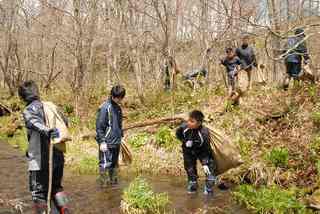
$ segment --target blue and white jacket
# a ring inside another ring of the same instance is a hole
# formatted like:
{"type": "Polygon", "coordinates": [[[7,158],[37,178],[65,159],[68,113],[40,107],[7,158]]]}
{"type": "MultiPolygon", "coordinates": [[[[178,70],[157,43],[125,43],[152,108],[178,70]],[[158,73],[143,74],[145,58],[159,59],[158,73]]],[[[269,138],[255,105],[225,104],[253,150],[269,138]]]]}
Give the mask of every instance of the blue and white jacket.
{"type": "Polygon", "coordinates": [[[98,144],[105,143],[107,143],[109,147],[110,146],[116,146],[120,144],[121,144],[121,140],[123,136],[122,121],[122,116],[123,118],[121,107],[110,98],[108,100],[101,105],[98,111],[96,122],[96,139],[98,144]]]}

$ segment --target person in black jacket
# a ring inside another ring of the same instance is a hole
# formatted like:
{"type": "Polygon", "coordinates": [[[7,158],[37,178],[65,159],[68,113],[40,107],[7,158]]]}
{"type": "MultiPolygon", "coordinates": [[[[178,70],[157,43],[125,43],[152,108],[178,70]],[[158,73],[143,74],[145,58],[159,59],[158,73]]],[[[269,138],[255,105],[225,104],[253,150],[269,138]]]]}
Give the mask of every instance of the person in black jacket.
{"type": "Polygon", "coordinates": [[[206,176],[206,182],[204,190],[204,194],[213,194],[213,186],[215,182],[215,166],[212,148],[211,149],[209,130],[203,124],[204,116],[202,112],[197,110],[195,110],[189,113],[189,117],[187,123],[182,124],[176,131],[176,136],[182,143],[182,147],[184,162],[184,167],[186,171],[188,178],[188,185],[187,189],[188,193],[194,193],[197,191],[198,185],[197,181],[198,177],[197,168],[197,159],[201,162],[204,172],[206,176]]]}
{"type": "MultiPolygon", "coordinates": [[[[32,196],[32,200],[34,204],[34,210],[36,214],[41,214],[46,213],[47,207],[48,182],[49,180],[49,149],[50,139],[59,137],[59,130],[55,129],[50,129],[46,126],[43,105],[40,99],[38,87],[34,81],[26,81],[19,87],[18,92],[19,96],[27,105],[23,113],[26,129],[27,127],[27,134],[29,145],[26,153],[28,161],[29,179],[29,186],[32,196]]],[[[69,213],[67,206],[67,196],[63,191],[62,182],[64,167],[64,153],[55,148],[53,149],[53,170],[52,197],[61,214],[69,213]]],[[[61,112],[59,112],[67,125],[68,124],[67,120],[61,112]]]]}
{"type": "Polygon", "coordinates": [[[307,48],[306,43],[304,40],[305,38],[304,30],[301,28],[299,28],[295,30],[295,34],[294,36],[289,38],[286,45],[284,52],[284,56],[287,73],[285,77],[283,86],[285,90],[287,90],[289,86],[290,80],[293,79],[298,82],[302,67],[302,61],[303,59],[304,64],[308,64],[310,59],[307,48]]]}
{"type": "Polygon", "coordinates": [[[249,35],[244,35],[242,39],[242,43],[241,46],[236,49],[236,54],[239,58],[241,61],[241,69],[242,69],[247,72],[248,82],[247,90],[251,89],[252,87],[252,72],[253,68],[258,66],[255,53],[253,48],[249,46],[249,35]]]}
{"type": "Polygon", "coordinates": [[[96,139],[99,146],[99,167],[100,175],[99,180],[101,185],[104,186],[108,184],[108,180],[111,184],[115,184],[118,182],[117,175],[117,171],[120,147],[123,135],[122,122],[122,112],[120,104],[124,98],[126,93],[125,88],[119,85],[115,85],[111,91],[110,98],[102,104],[98,111],[96,122],[96,139]],[[108,179],[107,173],[109,173],[109,180],[108,179]]]}

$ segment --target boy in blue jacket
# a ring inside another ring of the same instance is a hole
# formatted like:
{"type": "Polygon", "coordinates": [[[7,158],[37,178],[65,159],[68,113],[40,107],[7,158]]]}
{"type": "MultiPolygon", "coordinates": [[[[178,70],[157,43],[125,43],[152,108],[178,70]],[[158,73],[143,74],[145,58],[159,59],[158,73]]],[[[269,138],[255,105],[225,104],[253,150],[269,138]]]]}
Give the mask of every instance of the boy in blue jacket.
{"type": "Polygon", "coordinates": [[[118,163],[120,148],[121,141],[123,136],[122,123],[122,110],[119,104],[121,103],[124,98],[126,93],[125,88],[119,85],[115,85],[111,90],[110,98],[102,104],[98,111],[96,122],[96,139],[99,146],[99,166],[100,176],[99,180],[102,185],[106,185],[110,180],[110,184],[117,184],[118,181],[116,168],[118,167],[118,163]],[[109,180],[107,179],[109,174],[109,180]]]}

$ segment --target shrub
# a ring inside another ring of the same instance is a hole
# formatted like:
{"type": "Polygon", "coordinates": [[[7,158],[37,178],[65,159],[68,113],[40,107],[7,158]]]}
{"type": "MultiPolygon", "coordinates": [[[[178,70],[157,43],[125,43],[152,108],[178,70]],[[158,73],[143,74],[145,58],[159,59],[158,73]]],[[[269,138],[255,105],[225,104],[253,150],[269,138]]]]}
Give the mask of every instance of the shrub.
{"type": "Polygon", "coordinates": [[[179,142],[174,135],[169,127],[164,126],[160,128],[155,135],[155,139],[157,144],[158,145],[165,148],[170,149],[176,148],[174,147],[179,144],[179,142]]]}
{"type": "Polygon", "coordinates": [[[69,104],[65,104],[63,107],[64,112],[69,115],[73,113],[74,113],[74,109],[73,105],[69,104]]]}
{"type": "Polygon", "coordinates": [[[248,208],[259,214],[280,214],[301,213],[306,213],[306,209],[304,205],[297,200],[296,196],[294,191],[282,190],[278,186],[266,187],[262,187],[256,190],[253,186],[247,185],[242,185],[237,188],[235,192],[233,192],[233,196],[239,203],[243,204],[248,208]]]}
{"type": "Polygon", "coordinates": [[[320,127],[320,112],[318,111],[314,111],[316,112],[312,112],[311,115],[311,119],[313,122],[313,123],[316,127],[320,127]]]}
{"type": "Polygon", "coordinates": [[[139,148],[145,145],[148,141],[150,137],[151,136],[146,133],[141,133],[137,134],[133,136],[131,136],[128,140],[128,144],[129,144],[134,148],[139,148]]]}
{"type": "Polygon", "coordinates": [[[131,210],[135,210],[136,212],[134,213],[164,213],[169,203],[168,193],[160,193],[158,194],[154,193],[150,185],[146,181],[146,180],[139,177],[134,180],[134,181],[130,183],[129,187],[125,189],[121,199],[123,199],[122,204],[122,208],[124,212],[128,213],[132,213],[131,210]],[[137,212],[138,209],[141,212],[137,212]]]}
{"type": "Polygon", "coordinates": [[[273,148],[272,150],[268,152],[266,156],[266,160],[272,164],[276,167],[287,167],[288,165],[289,157],[289,153],[287,149],[285,148],[273,148]]]}

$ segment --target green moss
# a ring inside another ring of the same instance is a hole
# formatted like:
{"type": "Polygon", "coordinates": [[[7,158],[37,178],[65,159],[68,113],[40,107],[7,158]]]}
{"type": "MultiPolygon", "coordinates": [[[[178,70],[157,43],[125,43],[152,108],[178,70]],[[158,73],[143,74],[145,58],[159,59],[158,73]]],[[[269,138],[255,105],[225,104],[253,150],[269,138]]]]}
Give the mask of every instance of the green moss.
{"type": "Polygon", "coordinates": [[[296,197],[295,191],[284,190],[279,188],[278,186],[264,187],[257,189],[252,186],[248,185],[240,185],[233,194],[234,198],[240,203],[244,205],[255,213],[262,214],[303,214],[308,213],[305,206],[301,202],[300,203],[296,197]]]}
{"type": "Polygon", "coordinates": [[[125,189],[123,195],[122,194],[123,201],[126,205],[125,212],[127,213],[131,213],[130,209],[136,210],[140,210],[142,214],[143,213],[165,213],[166,208],[169,204],[169,198],[167,193],[154,193],[151,187],[147,182],[146,180],[139,177],[134,180],[134,181],[130,183],[129,187],[125,189]]]}

